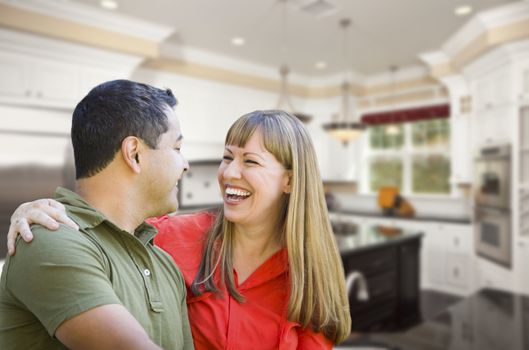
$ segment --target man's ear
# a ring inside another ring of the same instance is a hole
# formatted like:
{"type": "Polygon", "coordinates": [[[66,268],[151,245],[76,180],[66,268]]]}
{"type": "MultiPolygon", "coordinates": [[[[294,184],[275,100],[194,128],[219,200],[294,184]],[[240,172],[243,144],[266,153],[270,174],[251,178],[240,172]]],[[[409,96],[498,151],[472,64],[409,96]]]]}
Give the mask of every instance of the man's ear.
{"type": "Polygon", "coordinates": [[[286,193],[291,193],[292,187],[292,171],[290,170],[288,170],[285,175],[284,183],[283,188],[283,192],[286,193]]]}
{"type": "Polygon", "coordinates": [[[124,161],[131,169],[134,172],[138,174],[141,172],[140,159],[141,161],[140,152],[142,145],[140,139],[134,136],[128,136],[122,141],[121,148],[121,154],[124,161]]]}

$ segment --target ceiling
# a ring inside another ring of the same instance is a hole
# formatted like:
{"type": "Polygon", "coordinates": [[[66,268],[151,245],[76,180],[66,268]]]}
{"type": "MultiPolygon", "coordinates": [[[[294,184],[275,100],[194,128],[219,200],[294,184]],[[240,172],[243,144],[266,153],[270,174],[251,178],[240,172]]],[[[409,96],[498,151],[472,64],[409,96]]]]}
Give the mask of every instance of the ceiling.
{"type": "MultiPolygon", "coordinates": [[[[312,0],[288,0],[286,5],[280,0],[116,0],[120,6],[114,12],[128,15],[175,28],[175,33],[166,42],[177,45],[184,51],[187,46],[275,68],[285,61],[295,73],[311,76],[322,76],[339,73],[349,68],[364,76],[387,71],[392,64],[402,67],[418,64],[418,54],[437,49],[475,13],[487,9],[516,1],[510,0],[312,0]],[[333,5],[335,9],[323,16],[317,16],[301,9],[304,4],[324,1],[333,5]],[[340,29],[339,22],[341,18],[349,18],[353,21],[346,34],[349,61],[344,58],[344,30],[340,29]],[[475,11],[467,16],[460,17],[453,14],[456,6],[468,3],[475,11]],[[246,43],[242,46],[233,46],[230,41],[233,36],[243,37],[246,43]],[[318,70],[314,65],[319,61],[327,62],[327,68],[318,70]]],[[[69,0],[78,3],[99,7],[99,0],[69,0]]]]}

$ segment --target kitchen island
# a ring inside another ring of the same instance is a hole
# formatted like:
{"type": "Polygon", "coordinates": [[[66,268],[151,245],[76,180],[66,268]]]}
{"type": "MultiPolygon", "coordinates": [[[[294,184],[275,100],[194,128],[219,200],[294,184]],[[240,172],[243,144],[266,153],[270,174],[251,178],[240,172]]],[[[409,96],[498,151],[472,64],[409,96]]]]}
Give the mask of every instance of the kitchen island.
{"type": "Polygon", "coordinates": [[[358,226],[340,222],[333,222],[333,228],[342,259],[347,283],[353,331],[392,331],[402,329],[420,321],[419,296],[420,298],[419,284],[421,233],[389,227],[373,226],[358,226]]]}

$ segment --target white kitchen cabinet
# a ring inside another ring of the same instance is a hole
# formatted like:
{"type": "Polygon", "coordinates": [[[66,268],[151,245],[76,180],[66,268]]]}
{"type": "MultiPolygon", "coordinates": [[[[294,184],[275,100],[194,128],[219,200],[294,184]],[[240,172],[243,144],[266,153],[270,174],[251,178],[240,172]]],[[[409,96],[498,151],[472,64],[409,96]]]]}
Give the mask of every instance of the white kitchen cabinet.
{"type": "Polygon", "coordinates": [[[41,59],[33,59],[20,55],[3,53],[0,60],[0,72],[2,77],[0,85],[0,102],[41,106],[48,106],[73,108],[73,103],[79,100],[78,77],[78,67],[61,62],[50,61],[41,59]]]}
{"type": "Polygon", "coordinates": [[[0,96],[7,98],[11,98],[20,99],[29,97],[30,92],[29,87],[29,79],[30,75],[29,70],[30,65],[28,60],[21,57],[14,57],[10,55],[1,54],[0,57],[0,96]]]}
{"type": "Polygon", "coordinates": [[[423,241],[422,261],[423,271],[421,284],[424,289],[433,289],[453,294],[463,295],[467,295],[472,292],[474,284],[471,277],[473,273],[473,230],[471,225],[460,224],[432,223],[424,223],[425,238],[423,241]]]}
{"type": "Polygon", "coordinates": [[[512,80],[510,66],[506,66],[502,67],[496,68],[485,74],[483,74],[475,80],[474,85],[475,106],[474,110],[479,113],[485,110],[489,110],[514,103],[512,80]]]}
{"type": "Polygon", "coordinates": [[[503,105],[493,108],[474,112],[474,120],[473,124],[474,128],[473,132],[477,147],[512,142],[512,130],[514,121],[513,118],[516,114],[516,105],[512,104],[507,105],[503,105]]]}
{"type": "Polygon", "coordinates": [[[346,145],[342,144],[340,141],[333,139],[327,135],[328,139],[328,166],[322,174],[325,181],[357,181],[358,177],[357,172],[357,167],[358,163],[354,159],[359,159],[356,141],[352,141],[346,145]]]}

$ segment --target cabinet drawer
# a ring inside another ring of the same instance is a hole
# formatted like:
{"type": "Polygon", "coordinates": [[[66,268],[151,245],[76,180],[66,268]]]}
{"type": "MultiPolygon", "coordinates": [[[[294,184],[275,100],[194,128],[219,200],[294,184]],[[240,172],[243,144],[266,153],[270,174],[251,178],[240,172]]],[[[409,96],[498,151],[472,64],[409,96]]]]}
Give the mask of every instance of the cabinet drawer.
{"type": "Polygon", "coordinates": [[[360,271],[367,278],[374,275],[395,270],[395,263],[397,260],[397,250],[394,246],[386,249],[382,249],[374,252],[367,252],[348,257],[344,257],[344,267],[346,271],[360,271]]]}

